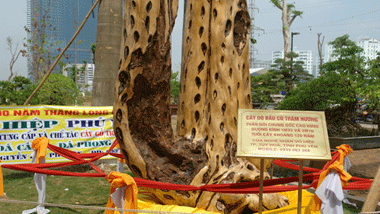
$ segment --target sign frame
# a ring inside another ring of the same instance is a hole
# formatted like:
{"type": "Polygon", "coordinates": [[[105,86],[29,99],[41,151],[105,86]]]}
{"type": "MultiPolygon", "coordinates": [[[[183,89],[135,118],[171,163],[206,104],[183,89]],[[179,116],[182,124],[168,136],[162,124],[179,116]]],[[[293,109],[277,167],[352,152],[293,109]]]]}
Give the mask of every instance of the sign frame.
{"type": "Polygon", "coordinates": [[[243,158],[246,157],[285,159],[320,160],[331,160],[330,148],[324,111],[292,111],[245,109],[239,109],[238,114],[238,130],[237,157],[243,158]],[[308,141],[308,146],[303,143],[308,141]],[[305,153],[300,153],[297,151],[304,151],[305,153]],[[257,131],[252,133],[251,130],[257,131]],[[251,136],[249,136],[249,132],[251,132],[251,136]],[[260,145],[267,147],[259,147],[260,145]],[[246,127],[249,123],[249,128],[246,127]],[[251,143],[253,139],[255,142],[251,143]],[[298,130],[301,132],[296,132],[298,130]],[[246,141],[251,140],[251,142],[246,141]]]}

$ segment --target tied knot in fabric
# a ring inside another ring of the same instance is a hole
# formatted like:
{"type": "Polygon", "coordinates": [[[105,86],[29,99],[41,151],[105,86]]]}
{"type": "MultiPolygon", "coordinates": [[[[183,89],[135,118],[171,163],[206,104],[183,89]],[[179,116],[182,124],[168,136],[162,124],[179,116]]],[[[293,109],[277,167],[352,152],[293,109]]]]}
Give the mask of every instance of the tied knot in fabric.
{"type": "Polygon", "coordinates": [[[344,159],[347,155],[348,154],[352,153],[353,151],[353,150],[350,146],[346,144],[343,144],[337,147],[335,148],[337,148],[339,153],[340,153],[339,160],[338,160],[343,166],[344,160],[344,159]]]}
{"type": "Polygon", "coordinates": [[[39,137],[32,141],[32,150],[33,148],[36,152],[37,157],[36,158],[36,163],[40,163],[41,158],[45,158],[46,154],[46,152],[49,141],[50,140],[45,137],[39,137]]]}
{"type": "MultiPolygon", "coordinates": [[[[111,183],[110,191],[110,195],[108,200],[107,207],[114,208],[115,204],[112,199],[111,195],[115,192],[117,188],[121,188],[126,186],[125,194],[122,196],[124,200],[124,209],[138,209],[138,205],[137,200],[138,189],[136,184],[133,178],[127,174],[122,173],[113,171],[108,175],[107,179],[109,183],[111,183]]],[[[104,214],[112,214],[115,212],[107,210],[104,214]]]]}
{"type": "MultiPolygon", "coordinates": [[[[347,155],[348,154],[353,152],[353,150],[350,146],[346,144],[341,145],[335,148],[337,148],[340,155],[337,161],[334,161],[326,170],[321,173],[318,182],[316,190],[318,188],[327,176],[332,170],[335,170],[339,175],[342,187],[343,187],[347,186],[348,182],[352,177],[351,175],[344,170],[344,160],[347,155]]],[[[317,195],[314,196],[314,200],[313,209],[316,210],[320,210],[321,204],[322,203],[320,199],[319,199],[317,195]]]]}
{"type": "MultiPolygon", "coordinates": [[[[125,163],[125,159],[123,158],[118,158],[118,162],[121,163],[125,163]]],[[[116,138],[115,142],[117,142],[116,146],[115,147],[119,149],[121,152],[121,148],[116,138]]]]}

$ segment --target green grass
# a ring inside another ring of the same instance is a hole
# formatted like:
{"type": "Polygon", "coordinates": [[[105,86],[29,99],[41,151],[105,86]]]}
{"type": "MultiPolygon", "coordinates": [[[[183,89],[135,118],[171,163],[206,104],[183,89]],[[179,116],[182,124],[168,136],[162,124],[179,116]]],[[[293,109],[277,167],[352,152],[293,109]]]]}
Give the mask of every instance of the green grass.
{"type": "Polygon", "coordinates": [[[361,211],[352,206],[351,205],[343,204],[344,214],[359,214],[360,212],[361,211]]]}
{"type": "MultiPolygon", "coordinates": [[[[110,190],[110,185],[105,178],[71,177],[63,176],[55,176],[47,175],[46,192],[46,196],[45,203],[51,203],[90,206],[99,206],[104,207],[106,206],[110,190]]],[[[33,178],[34,174],[32,173],[11,170],[3,168],[4,187],[4,191],[7,195],[1,199],[8,199],[38,202],[38,195],[33,178]]],[[[36,205],[4,203],[0,203],[0,213],[20,213],[24,210],[36,208],[36,205]]],[[[104,213],[104,210],[77,209],[53,207],[45,207],[53,213],[67,214],[80,213],[87,213],[91,214],[100,213],[104,213]]],[[[128,174],[134,175],[129,172],[128,174]]]]}

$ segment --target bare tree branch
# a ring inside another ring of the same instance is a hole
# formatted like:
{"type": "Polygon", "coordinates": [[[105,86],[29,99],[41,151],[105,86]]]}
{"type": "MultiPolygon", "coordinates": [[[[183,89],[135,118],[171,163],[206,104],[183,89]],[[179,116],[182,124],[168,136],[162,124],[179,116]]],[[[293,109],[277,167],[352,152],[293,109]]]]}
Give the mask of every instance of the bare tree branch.
{"type": "Polygon", "coordinates": [[[11,55],[12,56],[9,64],[10,68],[10,76],[8,78],[8,82],[10,82],[14,74],[13,69],[13,67],[18,58],[21,53],[23,53],[23,50],[19,50],[17,53],[18,45],[17,43],[14,52],[13,51],[12,44],[13,46],[11,37],[7,37],[8,50],[10,51],[11,55]]]}
{"type": "Polygon", "coordinates": [[[289,26],[291,26],[296,17],[300,16],[300,18],[303,12],[299,11],[292,11],[293,15],[291,18],[290,23],[289,21],[289,26]]]}

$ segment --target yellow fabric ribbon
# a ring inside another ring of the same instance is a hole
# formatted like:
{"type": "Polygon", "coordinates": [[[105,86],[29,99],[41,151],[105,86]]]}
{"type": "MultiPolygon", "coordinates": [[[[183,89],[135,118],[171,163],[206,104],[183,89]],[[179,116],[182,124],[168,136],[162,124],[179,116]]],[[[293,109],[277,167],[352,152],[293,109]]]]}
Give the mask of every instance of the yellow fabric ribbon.
{"type": "MultiPolygon", "coordinates": [[[[344,158],[348,155],[346,154],[352,153],[353,149],[348,145],[347,144],[343,144],[337,147],[338,151],[340,154],[338,160],[331,164],[326,170],[321,173],[318,182],[317,187],[317,189],[326,177],[331,171],[332,170],[334,170],[339,173],[340,178],[342,186],[343,187],[347,186],[347,182],[351,179],[352,176],[344,170],[344,158]]],[[[321,201],[315,193],[314,197],[313,206],[313,210],[320,210],[322,202],[321,201]]]]}
{"type": "MultiPolygon", "coordinates": [[[[136,184],[132,177],[127,174],[122,173],[113,171],[108,175],[107,179],[110,184],[111,182],[110,193],[109,198],[107,203],[107,207],[111,208],[115,208],[115,205],[112,200],[111,195],[112,194],[116,191],[116,188],[120,188],[126,186],[127,186],[124,197],[124,209],[138,209],[138,203],[137,199],[138,189],[136,184]]],[[[106,210],[104,214],[115,214],[120,212],[116,211],[106,210]]]]}
{"type": "Polygon", "coordinates": [[[46,156],[46,152],[49,141],[50,140],[45,137],[39,137],[32,141],[32,150],[33,148],[36,152],[37,157],[36,158],[36,163],[40,163],[41,158],[44,158],[46,156]]]}
{"type": "Polygon", "coordinates": [[[0,160],[0,196],[4,196],[3,179],[3,176],[1,166],[1,158],[0,160]]]}

